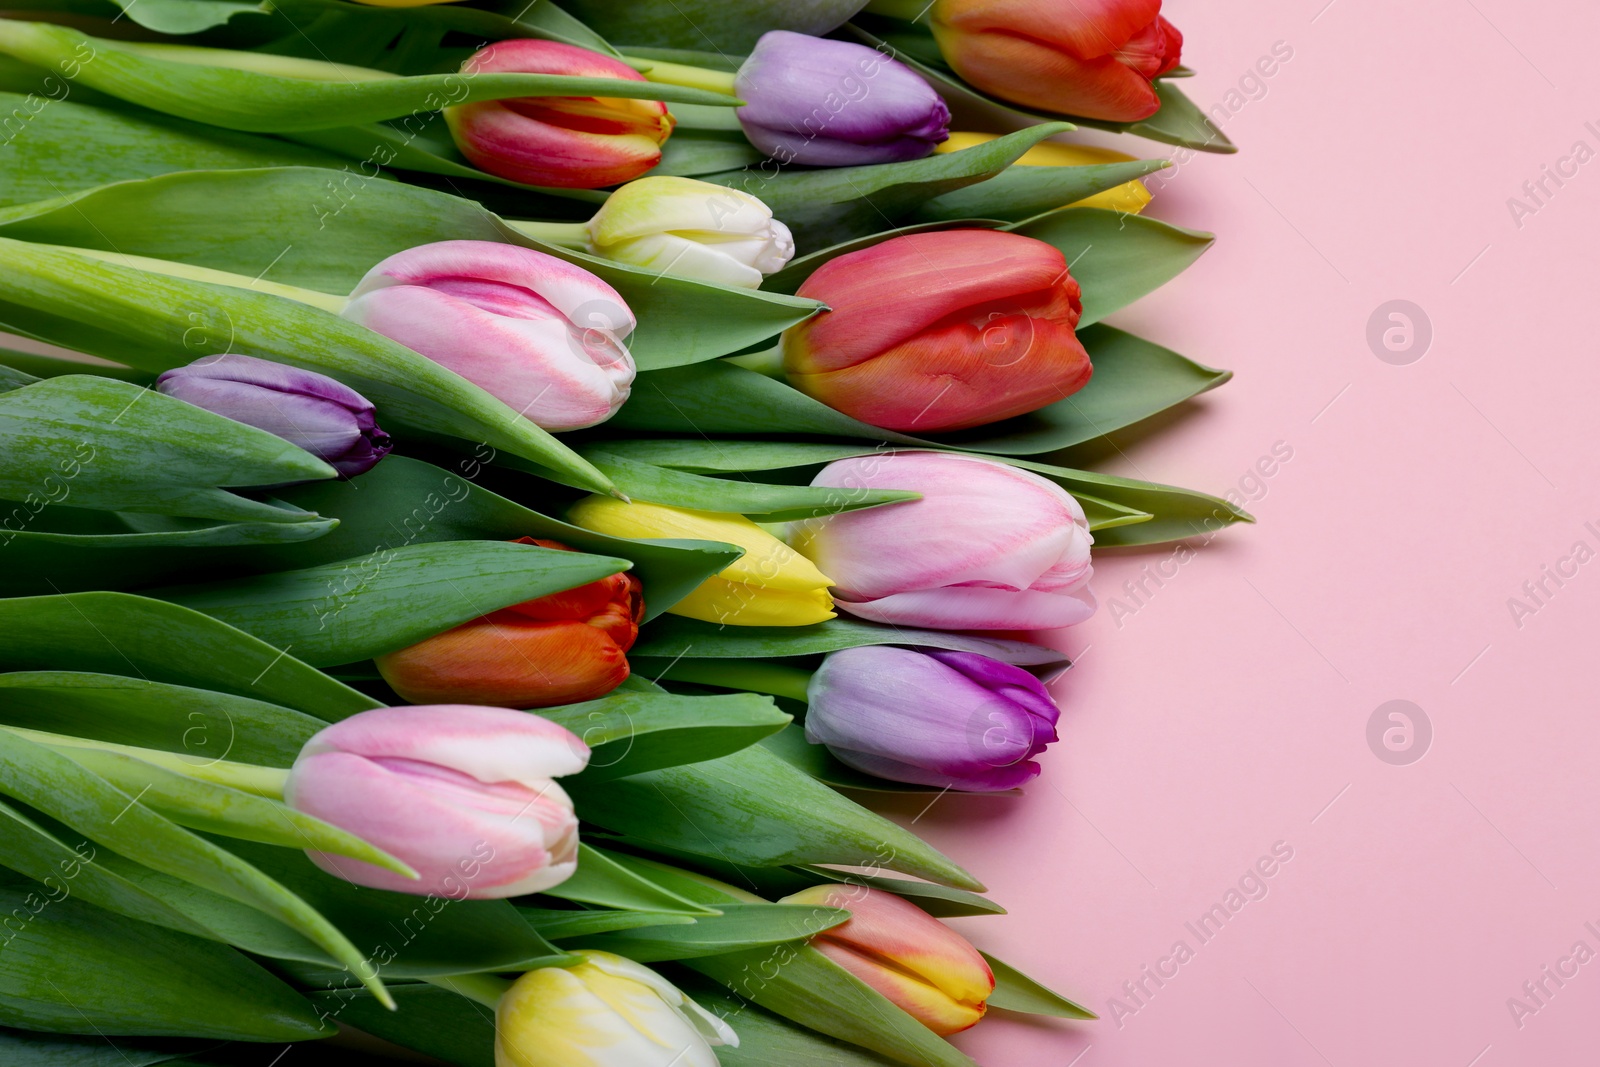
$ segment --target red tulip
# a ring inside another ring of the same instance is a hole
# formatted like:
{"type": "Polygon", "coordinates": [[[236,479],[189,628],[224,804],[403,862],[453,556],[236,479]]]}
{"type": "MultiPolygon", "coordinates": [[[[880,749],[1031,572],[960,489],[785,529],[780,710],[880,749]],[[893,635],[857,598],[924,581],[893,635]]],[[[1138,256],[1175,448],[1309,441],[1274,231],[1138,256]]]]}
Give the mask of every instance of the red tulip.
{"type": "MultiPolygon", "coordinates": [[[[480,704],[526,708],[558,706],[597,698],[618,687],[630,675],[626,653],[634,643],[643,614],[642,586],[632,574],[620,573],[591,583],[499,610],[403,649],[376,658],[378,669],[390,686],[408,701],[421,704],[444,703],[480,704]]],[[[569,549],[565,544],[524,537],[516,542],[555,549],[569,549]]]]}
{"type": "Polygon", "coordinates": [[[1160,105],[1151,81],[1178,66],[1183,35],[1160,14],[1161,0],[1077,0],[1062,4],[1041,0],[937,0],[930,15],[933,32],[945,60],[967,83],[1007,101],[1049,111],[1117,122],[1137,121],[1155,113],[1160,105]]]}
{"type": "Polygon", "coordinates": [[[1034,411],[1074,393],[1088,382],[1093,367],[1074,330],[1082,311],[1079,289],[1058,249],[1034,238],[990,230],[953,230],[906,235],[830,260],[812,274],[798,291],[832,309],[789,330],[782,343],[790,384],[841,412],[878,427],[908,433],[928,433],[967,428],[1034,411]]]}
{"type": "MultiPolygon", "coordinates": [[[[597,188],[636,179],[661,161],[661,147],[675,124],[661,101],[597,97],[530,97],[474,102],[447,109],[445,114],[458,148],[475,165],[488,173],[528,184],[572,188],[597,188]]],[[[515,39],[494,43],[468,59],[462,69],[469,73],[535,73],[645,81],[643,75],[618,60],[580,47],[547,40],[515,39]]]]}

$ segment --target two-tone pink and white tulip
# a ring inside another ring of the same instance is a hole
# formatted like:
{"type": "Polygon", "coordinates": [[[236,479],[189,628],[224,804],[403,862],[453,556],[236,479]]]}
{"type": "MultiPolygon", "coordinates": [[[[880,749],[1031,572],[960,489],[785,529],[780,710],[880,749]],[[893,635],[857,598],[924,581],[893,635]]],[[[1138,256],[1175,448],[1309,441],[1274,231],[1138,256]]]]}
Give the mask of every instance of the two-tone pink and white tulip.
{"type": "Polygon", "coordinates": [[[562,726],[533,714],[502,708],[467,705],[376,708],[323,728],[306,743],[288,776],[284,797],[289,806],[351,832],[410,865],[420,876],[414,880],[367,863],[318,852],[307,855],[325,871],[358,885],[450,899],[495,899],[543,891],[564,882],[577,869],[578,825],[571,800],[553,778],[581,772],[590,757],[586,744],[562,726]]]}
{"type": "Polygon", "coordinates": [[[1090,589],[1092,536],[1082,507],[1064,490],[1039,475],[999,462],[949,452],[907,451],[854,457],[828,464],[810,484],[845,489],[899,489],[919,492],[923,498],[798,522],[791,527],[791,544],[833,579],[835,606],[860,618],[899,625],[939,629],[1046,630],[1078,624],[1091,616],[1097,605],[1090,589]]]}
{"type": "Polygon", "coordinates": [[[939,1035],[949,1035],[972,1027],[983,1017],[995,986],[992,970],[981,954],[965,939],[921,909],[894,894],[857,885],[825,884],[808,888],[782,899],[779,903],[848,909],[852,918],[814,937],[809,944],[939,1035]]]}
{"type": "Polygon", "coordinates": [[[637,323],[621,294],[589,271],[551,255],[512,244],[461,239],[418,246],[388,257],[373,267],[354,289],[343,315],[414,350],[475,383],[544,429],[561,432],[595,425],[611,417],[627,399],[637,368],[624,342],[637,323]]]}

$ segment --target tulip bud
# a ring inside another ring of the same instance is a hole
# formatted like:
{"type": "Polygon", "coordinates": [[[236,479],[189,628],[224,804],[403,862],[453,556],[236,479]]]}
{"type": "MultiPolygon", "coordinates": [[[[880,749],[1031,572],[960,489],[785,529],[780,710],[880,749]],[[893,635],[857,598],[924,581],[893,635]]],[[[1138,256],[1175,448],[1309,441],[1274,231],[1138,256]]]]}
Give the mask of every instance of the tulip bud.
{"type": "MultiPolygon", "coordinates": [[[[595,699],[618,687],[630,674],[625,654],[633,645],[644,610],[641,582],[631,574],[619,573],[595,582],[498,610],[398,651],[376,657],[377,670],[397,693],[412,703],[472,703],[527,708],[555,706],[595,699]]],[[[565,544],[523,537],[516,542],[554,549],[570,550],[565,544]]]]}
{"type": "Polygon", "coordinates": [[[351,832],[410,865],[421,877],[416,881],[367,863],[318,852],[307,854],[321,869],[358,885],[450,899],[494,899],[539,892],[564,882],[577,868],[578,825],[570,799],[552,778],[581,772],[590,757],[588,747],[568,730],[536,715],[503,708],[458,705],[383,708],[361,713],[322,729],[305,744],[289,774],[284,796],[289,806],[351,832]]]}
{"type": "Polygon", "coordinates": [[[582,962],[570,967],[553,966],[526,972],[501,996],[496,1012],[495,1067],[718,1067],[713,1046],[739,1046],[738,1037],[724,1021],[704,1009],[655,972],[631,960],[603,951],[577,950],[582,962]]]}
{"type": "Polygon", "coordinates": [[[1098,0],[1092,3],[1059,5],[1038,0],[938,0],[932,6],[930,24],[941,53],[952,68],[972,86],[1015,104],[1105,121],[1130,122],[1149,117],[1161,107],[1152,81],[1179,65],[1183,35],[1160,14],[1161,0],[1098,0]]]}
{"type": "Polygon", "coordinates": [[[854,418],[885,429],[918,434],[963,429],[1031,412],[1075,393],[1088,382],[1093,367],[1074,330],[1082,311],[1079,286],[1069,273],[1062,253],[1052,245],[1023,235],[987,230],[950,230],[905,235],[832,259],[817,269],[799,288],[799,295],[821,301],[831,309],[787,330],[781,346],[790,383],[806,394],[854,418]]]}
{"type": "Polygon", "coordinates": [[[986,960],[969,942],[916,906],[892,893],[857,885],[825,884],[810,887],[782,899],[779,903],[848,909],[852,918],[812,938],[812,946],[938,1034],[948,1035],[970,1028],[982,1018],[996,983],[986,960]]]}
{"type": "MultiPolygon", "coordinates": [[[[1085,144],[1069,144],[1046,141],[1035,145],[1014,161],[1014,165],[1029,166],[1072,167],[1101,165],[1136,161],[1138,157],[1114,150],[1085,144]]],[[[1132,180],[1121,185],[1107,189],[1066,206],[1098,208],[1136,215],[1151,201],[1152,195],[1142,181],[1132,180]]],[[[982,133],[955,132],[934,151],[940,154],[959,151],[995,140],[998,135],[982,133]]]]}
{"type": "Polygon", "coordinates": [[[764,276],[783,269],[795,251],[790,231],[760,199],[738,190],[683,177],[655,176],[636,179],[613,192],[587,225],[589,249],[593,254],[674,275],[747,288],[758,288],[764,276]]]}
{"type": "Polygon", "coordinates": [[[925,158],[946,135],[950,113],[942,98],[912,69],[864,45],[775,30],[763,34],[735,77],[735,93],[747,103],[736,113],[752,145],[781,163],[845,167],[925,158]]]}
{"type": "Polygon", "coordinates": [[[592,495],[573,506],[568,517],[574,524],[602,533],[629,538],[681,538],[725,542],[744,549],[744,555],[666,611],[670,613],[724,625],[761,626],[804,626],[834,617],[833,602],[827,590],[833,581],[791,548],[742,515],[705,512],[592,495]]]}
{"type": "Polygon", "coordinates": [[[1042,683],[1026,670],[981,655],[952,651],[922,652],[888,646],[863,646],[830,653],[809,681],[805,736],[812,744],[824,744],[838,759],[855,769],[894,781],[974,791],[995,791],[1016,788],[1037,776],[1041,767],[1031,760],[1057,739],[1059,710],[1042,683]]]}
{"type": "Polygon", "coordinates": [[[375,265],[354,289],[343,315],[412,349],[478,385],[544,429],[562,432],[594,425],[609,419],[628,397],[636,365],[623,342],[637,322],[619,293],[590,272],[553,256],[516,245],[458,239],[421,245],[396,254],[375,265]]]}
{"type": "MultiPolygon", "coordinates": [[[[492,101],[478,101],[445,109],[445,116],[458,149],[478,168],[496,176],[528,184],[567,188],[597,188],[632,180],[655,166],[675,122],[662,101],[598,97],[530,97],[492,101]]],[[[530,73],[645,81],[643,75],[615,58],[572,45],[541,39],[512,39],[491,44],[463,63],[463,73],[530,73]]]]}
{"type": "Polygon", "coordinates": [[[893,452],[850,458],[830,463],[811,481],[813,486],[911,490],[923,498],[802,521],[790,527],[795,548],[835,577],[837,607],[861,618],[898,625],[953,630],[1043,630],[1073,625],[1091,617],[1097,604],[1090,589],[1092,536],[1082,507],[1063,489],[1038,475],[997,461],[943,452],[893,452]]]}
{"type": "Polygon", "coordinates": [[[323,459],[345,479],[367,472],[392,450],[391,439],[376,425],[374,405],[352,389],[324,375],[259,358],[231,353],[205,357],[188,365],[161,373],[155,386],[159,392],[276,435],[323,459]]]}

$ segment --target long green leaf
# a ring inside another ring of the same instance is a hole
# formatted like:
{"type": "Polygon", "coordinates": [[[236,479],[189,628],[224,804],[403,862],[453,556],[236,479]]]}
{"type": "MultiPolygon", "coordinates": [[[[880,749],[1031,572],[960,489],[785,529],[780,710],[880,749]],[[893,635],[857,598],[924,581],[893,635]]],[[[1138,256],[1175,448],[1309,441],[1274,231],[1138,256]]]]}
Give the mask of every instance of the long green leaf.
{"type": "Polygon", "coordinates": [[[594,701],[541,710],[539,714],[568,728],[590,746],[593,755],[581,777],[586,782],[598,782],[648,771],[718,758],[744,748],[785,728],[793,717],[777,709],[772,699],[752,694],[732,694],[720,696],[689,696],[623,691],[594,701]]]}
{"type": "MultiPolygon", "coordinates": [[[[326,170],[293,167],[267,170],[235,170],[172,174],[137,182],[128,182],[0,211],[0,235],[36,242],[71,245],[182,262],[255,278],[269,267],[268,279],[333,294],[348,294],[373,265],[391,255],[428,242],[465,239],[512,243],[546,252],[590,270],[617,289],[643,326],[627,341],[640,369],[676,366],[724,355],[755,345],[814,314],[821,304],[779,293],[734,288],[666,275],[545,244],[525,236],[472,200],[354,173],[333,185],[326,170]]],[[[539,463],[539,456],[496,445],[539,463]]],[[[400,369],[401,381],[415,375],[400,369]]]]}
{"type": "Polygon", "coordinates": [[[592,786],[573,778],[569,784],[581,818],[641,841],[757,866],[808,863],[877,865],[954,886],[981,890],[980,882],[918,837],[829,789],[758,745],[712,761],[658,770],[592,786]]]}
{"type": "MultiPolygon", "coordinates": [[[[333,722],[380,705],[369,697],[338,682],[282,650],[198,612],[158,600],[117,592],[89,592],[0,600],[0,671],[68,670],[105,673],[229,693],[291,708],[333,722]]],[[[212,748],[205,748],[207,758],[218,755],[212,748]]]]}
{"type": "Polygon", "coordinates": [[[596,949],[613,952],[643,963],[688,959],[802,940],[849,920],[849,911],[810,905],[787,905],[764,903],[731,903],[718,906],[723,915],[697,919],[691,924],[676,924],[629,929],[619,932],[581,936],[561,946],[570,949],[596,949]]]}
{"type": "Polygon", "coordinates": [[[387,1011],[378,1001],[358,990],[336,989],[312,995],[312,1000],[323,1015],[400,1046],[459,1067],[496,1067],[494,1011],[451,991],[431,985],[409,984],[392,987],[399,1011],[387,1011]]]}
{"type": "Polygon", "coordinates": [[[896,1062],[868,1050],[799,1026],[731,994],[708,979],[698,978],[682,985],[685,992],[736,1030],[741,1040],[737,1048],[718,1048],[720,1067],[770,1067],[777,1064],[803,1064],[807,1067],[886,1067],[896,1062]]]}
{"type": "Polygon", "coordinates": [[[66,896],[55,896],[31,882],[12,880],[0,886],[0,910],[10,916],[0,957],[0,1024],[65,1033],[92,1031],[103,1041],[110,1035],[167,1035],[260,1041],[294,1041],[323,1035],[323,1027],[311,1005],[292,988],[232,949],[156,926],[134,922],[66,896]]]}
{"type": "Polygon", "coordinates": [[[152,512],[212,519],[291,523],[315,520],[318,516],[242,497],[218,487],[264,485],[298,480],[332,478],[336,473],[323,461],[280,437],[142,387],[93,375],[74,375],[44,380],[0,395],[0,437],[8,443],[0,462],[0,496],[40,510],[52,503],[78,507],[152,512]]]}
{"type": "Polygon", "coordinates": [[[996,957],[983,953],[984,958],[989,964],[996,980],[996,986],[988,1002],[990,1006],[1012,1011],[1074,1019],[1098,1019],[1095,1013],[1047,988],[996,957]]]}
{"type": "Polygon", "coordinates": [[[375,971],[360,951],[334,926],[301,898],[235,855],[168,821],[72,760],[8,732],[0,731],[0,789],[57,819],[99,843],[156,870],[188,880],[253,907],[297,930],[358,976],[379,997],[385,996],[375,971]]]}
{"type": "Polygon", "coordinates": [[[504,542],[456,541],[404,546],[337,563],[189,586],[171,586],[149,591],[151,596],[196,610],[288,650],[316,667],[352,662],[397,650],[495,610],[591,582],[628,569],[627,560],[504,542]]]}
{"type": "Polygon", "coordinates": [[[39,67],[52,69],[89,87],[154,110],[220,127],[255,132],[280,132],[345,126],[428,112],[475,101],[544,96],[602,96],[730,106],[738,102],[723,94],[640,81],[538,74],[444,74],[413,77],[386,77],[356,70],[328,71],[322,80],[209,65],[229,57],[197,51],[170,51],[92,37],[64,27],[40,23],[0,21],[0,51],[39,67]]]}
{"type": "Polygon", "coordinates": [[[619,861],[620,857],[580,842],[578,869],[568,880],[546,891],[544,895],[600,907],[695,916],[718,913],[715,908],[709,908],[666,887],[619,861]]]}
{"type": "Polygon", "coordinates": [[[609,482],[549,434],[482,389],[401,345],[328,311],[262,292],[176,277],[106,261],[70,248],[0,238],[0,323],[35,338],[156,371],[182,366],[205,355],[234,351],[263,356],[333,376],[373,401],[390,431],[410,428],[488,444],[566,473],[595,491],[610,492],[609,482]]]}
{"type": "Polygon", "coordinates": [[[977,219],[1025,220],[1041,213],[1070,205],[1095,194],[1141,178],[1170,166],[1167,160],[1148,159],[1113,163],[1070,166],[1015,165],[985,181],[938,197],[919,207],[910,218],[914,221],[925,222],[977,219]]]}

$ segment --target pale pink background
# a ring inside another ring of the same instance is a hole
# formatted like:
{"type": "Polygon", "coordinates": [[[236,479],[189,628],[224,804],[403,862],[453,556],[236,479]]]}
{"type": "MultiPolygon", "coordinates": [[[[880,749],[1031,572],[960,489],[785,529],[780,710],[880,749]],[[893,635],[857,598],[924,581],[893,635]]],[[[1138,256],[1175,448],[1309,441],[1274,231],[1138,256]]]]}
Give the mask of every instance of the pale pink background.
{"type": "MultiPolygon", "coordinates": [[[[1210,106],[1281,39],[1295,54],[1225,126],[1241,154],[1198,158],[1159,191],[1151,215],[1219,233],[1217,246],[1183,277],[1111,320],[1238,375],[1159,433],[1121,435],[1105,470],[1225,492],[1280,440],[1294,451],[1251,508],[1260,523],[1220,535],[1119,627],[1103,605],[1170,549],[1104,554],[1096,565],[1102,612],[1063,640],[1082,660],[1061,684],[1065,737],[1024,799],[942,798],[915,826],[981,875],[1011,916],[961,922],[979,943],[1101,1012],[1099,1023],[1041,1024],[998,1014],[957,1042],[989,1067],[1205,1065],[1280,1067],[1555,1067],[1600,1062],[1600,959],[1593,960],[1518,1028],[1505,1002],[1580,939],[1600,953],[1600,888],[1596,626],[1600,560],[1589,563],[1518,629],[1506,602],[1581,539],[1600,550],[1600,465],[1595,446],[1597,397],[1595,236],[1600,219],[1600,161],[1592,162],[1518,229],[1506,201],[1581,140],[1600,150],[1600,76],[1592,62],[1600,14],[1591,2],[1494,0],[1169,0],[1166,11],[1186,33],[1191,95],[1210,106]],[[1436,331],[1430,352],[1409,367],[1380,363],[1365,342],[1369,314],[1397,297],[1425,308],[1436,331]],[[1429,715],[1436,736],[1421,762],[1391,767],[1367,748],[1366,720],[1382,702],[1411,699],[1429,715]],[[1280,839],[1295,855],[1208,945],[1185,929],[1280,839]],[[1196,956],[1118,1027],[1106,1002],[1182,938],[1196,956]]],[[[910,823],[922,803],[894,808],[910,823]]]]}

